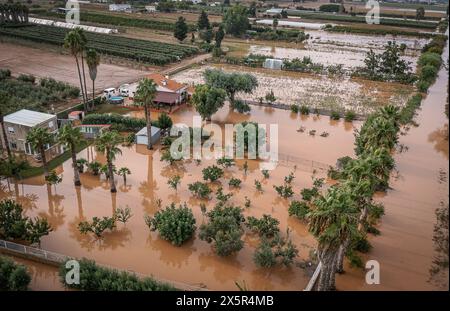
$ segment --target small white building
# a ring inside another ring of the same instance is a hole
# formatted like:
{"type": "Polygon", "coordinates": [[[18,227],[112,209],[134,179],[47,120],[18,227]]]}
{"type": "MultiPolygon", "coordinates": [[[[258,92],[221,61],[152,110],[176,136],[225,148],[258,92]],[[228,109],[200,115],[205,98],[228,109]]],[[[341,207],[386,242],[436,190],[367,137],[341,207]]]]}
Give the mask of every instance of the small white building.
{"type": "MultiPolygon", "coordinates": [[[[143,127],[140,131],[136,133],[136,144],[147,145],[148,143],[147,131],[147,127],[143,127]]],[[[161,129],[157,127],[151,126],[151,144],[155,144],[159,141],[161,133],[161,129]]]]}
{"type": "Polygon", "coordinates": [[[263,67],[269,69],[281,70],[283,65],[283,60],[279,59],[271,59],[269,58],[265,60],[263,64],[263,67]]]}
{"type": "Polygon", "coordinates": [[[145,6],[145,8],[146,12],[151,13],[155,13],[157,10],[156,6],[152,5],[149,5],[145,6]]]}
{"type": "Polygon", "coordinates": [[[130,12],[132,9],[130,4],[110,4],[109,7],[109,11],[122,12],[130,12]]]}

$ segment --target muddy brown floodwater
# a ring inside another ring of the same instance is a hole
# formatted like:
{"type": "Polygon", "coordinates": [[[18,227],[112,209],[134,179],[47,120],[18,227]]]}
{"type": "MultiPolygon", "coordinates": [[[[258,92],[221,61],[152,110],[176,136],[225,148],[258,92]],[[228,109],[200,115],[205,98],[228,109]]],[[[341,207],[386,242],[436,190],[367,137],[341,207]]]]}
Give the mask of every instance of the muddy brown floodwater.
{"type": "MultiPolygon", "coordinates": [[[[245,246],[238,254],[225,258],[220,258],[214,253],[211,245],[201,240],[197,236],[180,247],[176,247],[158,237],[157,233],[148,231],[143,218],[145,214],[154,214],[157,210],[157,200],[162,199],[162,207],[172,202],[186,202],[192,208],[199,227],[204,220],[199,206],[202,201],[193,198],[187,188],[188,184],[201,179],[201,169],[213,163],[205,160],[200,165],[188,160],[172,167],[160,160],[160,150],[149,151],[143,146],[122,147],[123,153],[115,162],[117,169],[126,165],[132,172],[125,186],[121,178],[117,178],[118,192],[112,195],[104,178],[85,173],[81,175],[82,186],[76,189],[72,183],[73,174],[70,162],[66,162],[57,170],[63,177],[63,182],[55,187],[45,186],[42,177],[31,178],[20,183],[1,181],[0,198],[11,197],[21,201],[28,215],[46,216],[55,230],[42,240],[42,248],[71,256],[91,258],[100,263],[148,275],[153,275],[157,278],[196,285],[205,285],[210,289],[238,290],[235,283],[244,281],[251,290],[303,290],[311,272],[300,268],[297,264],[309,258],[310,252],[315,246],[314,238],[308,234],[306,225],[288,215],[288,201],[278,197],[272,185],[281,185],[285,177],[297,166],[293,186],[295,190],[294,199],[300,199],[300,189],[312,186],[312,171],[317,170],[316,176],[325,176],[324,167],[334,164],[338,156],[353,155],[353,130],[361,123],[330,122],[329,118],[313,116],[301,117],[285,110],[256,107],[252,107],[251,115],[247,116],[232,112],[225,106],[212,119],[219,123],[234,123],[249,120],[261,123],[279,123],[279,141],[280,164],[267,181],[262,181],[264,193],[257,193],[254,184],[254,179],[263,180],[256,161],[249,161],[249,172],[245,177],[242,169],[243,161],[238,161],[236,166],[226,170],[226,176],[220,179],[226,193],[230,191],[234,193],[231,202],[243,206],[245,197],[251,198],[252,206],[244,211],[245,216],[253,215],[259,217],[266,213],[280,220],[280,227],[283,234],[289,226],[291,231],[290,235],[300,252],[295,264],[289,268],[260,269],[254,264],[252,256],[259,239],[248,231],[244,236],[245,246]],[[82,219],[90,219],[95,216],[111,216],[115,207],[127,207],[132,208],[133,216],[125,226],[121,225],[112,233],[107,233],[101,242],[78,232],[77,225],[82,219]],[[181,188],[176,192],[167,185],[168,178],[176,174],[182,175],[181,188]],[[232,176],[244,179],[241,190],[229,190],[228,180],[232,176]],[[311,136],[307,133],[314,128],[317,132],[316,136],[311,136]],[[326,130],[330,135],[325,138],[318,135],[326,130]],[[297,131],[302,125],[304,132],[297,131]]],[[[193,109],[185,108],[173,114],[174,121],[192,124],[193,109]]],[[[77,155],[91,161],[95,159],[104,162],[104,156],[95,152],[92,146],[77,155]]],[[[215,205],[215,199],[205,201],[209,210],[215,205]]],[[[218,183],[211,186],[215,189],[219,187],[218,183]]]]}
{"type": "MultiPolygon", "coordinates": [[[[357,289],[366,290],[425,290],[448,289],[448,268],[441,271],[442,275],[431,278],[430,271],[433,258],[438,255],[434,252],[433,235],[434,226],[440,226],[436,219],[435,211],[442,206],[448,208],[449,189],[448,184],[449,162],[448,120],[444,113],[444,107],[447,97],[448,71],[442,68],[435,84],[430,88],[429,93],[423,102],[415,120],[418,126],[410,129],[405,136],[400,136],[400,143],[409,149],[395,155],[398,174],[391,182],[391,188],[384,197],[379,197],[379,201],[385,205],[385,212],[379,228],[382,234],[369,240],[374,247],[365,259],[376,259],[380,263],[381,281],[380,285],[366,285],[363,272],[351,269],[347,274],[337,277],[337,285],[339,289],[353,290],[357,289]],[[441,283],[439,279],[446,281],[441,283]]],[[[443,55],[445,64],[448,59],[448,43],[443,55]]],[[[448,222],[443,229],[448,231],[448,222]]]]}

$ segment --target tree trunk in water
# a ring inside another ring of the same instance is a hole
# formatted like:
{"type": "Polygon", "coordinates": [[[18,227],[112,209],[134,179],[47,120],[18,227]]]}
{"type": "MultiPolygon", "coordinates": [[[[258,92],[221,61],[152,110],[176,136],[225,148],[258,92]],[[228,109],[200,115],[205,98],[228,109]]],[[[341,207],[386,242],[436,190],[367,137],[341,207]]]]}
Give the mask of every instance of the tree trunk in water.
{"type": "Polygon", "coordinates": [[[48,171],[47,161],[46,158],[44,146],[42,146],[44,145],[40,146],[40,151],[42,159],[44,174],[45,177],[47,177],[49,172],[48,171]]]}
{"type": "Polygon", "coordinates": [[[79,78],[80,86],[80,90],[82,95],[84,107],[84,110],[87,111],[86,102],[86,96],[84,91],[82,79],[81,74],[78,58],[75,56],[77,67],[79,78]]]}
{"type": "Polygon", "coordinates": [[[110,191],[114,193],[115,192],[117,192],[114,180],[114,176],[113,165],[111,159],[110,160],[109,150],[107,150],[107,158],[108,172],[110,184],[110,191]]]}
{"type": "Polygon", "coordinates": [[[127,179],[126,178],[126,174],[123,175],[124,183],[126,186],[127,179]]]}
{"type": "Polygon", "coordinates": [[[150,106],[149,108],[147,104],[145,104],[146,125],[147,129],[147,138],[148,136],[147,148],[148,150],[152,150],[153,149],[151,141],[151,121],[150,106]]]}
{"type": "Polygon", "coordinates": [[[343,264],[346,252],[348,247],[350,243],[351,242],[347,239],[344,243],[340,245],[337,255],[336,264],[336,272],[341,274],[345,272],[343,266],[343,264]]]}
{"type": "Polygon", "coordinates": [[[336,261],[335,263],[336,255],[337,250],[328,246],[319,252],[319,258],[322,263],[322,269],[320,274],[319,279],[317,290],[320,291],[329,291],[335,289],[335,281],[336,261]]]}
{"type": "Polygon", "coordinates": [[[95,92],[95,80],[92,80],[92,98],[91,111],[94,110],[94,106],[95,92]]]}
{"type": "Polygon", "coordinates": [[[5,146],[6,152],[7,150],[8,159],[11,160],[11,150],[9,144],[8,138],[6,133],[3,121],[3,116],[0,116],[0,121],[2,133],[5,146]]]}
{"type": "Polygon", "coordinates": [[[75,149],[75,145],[73,144],[71,144],[70,149],[71,147],[71,152],[72,164],[74,171],[74,185],[77,186],[81,186],[79,171],[77,166],[77,162],[75,149]]]}
{"type": "Polygon", "coordinates": [[[359,220],[358,227],[358,231],[361,232],[364,228],[364,226],[366,222],[366,220],[368,213],[367,205],[365,204],[361,213],[359,220]]]}
{"type": "MultiPolygon", "coordinates": [[[[88,96],[87,92],[86,81],[85,71],[84,60],[83,51],[81,54],[82,69],[84,90],[86,98],[86,105],[88,101],[88,96]]],[[[89,110],[89,108],[87,105],[86,108],[87,109],[89,110]]]]}

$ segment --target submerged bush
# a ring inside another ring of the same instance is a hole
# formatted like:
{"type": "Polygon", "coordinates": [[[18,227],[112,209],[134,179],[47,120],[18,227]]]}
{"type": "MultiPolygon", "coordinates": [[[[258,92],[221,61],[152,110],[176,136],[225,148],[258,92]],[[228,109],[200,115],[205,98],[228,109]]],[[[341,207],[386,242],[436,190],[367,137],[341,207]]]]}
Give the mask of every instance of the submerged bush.
{"type": "Polygon", "coordinates": [[[191,209],[188,208],[186,204],[181,205],[177,208],[174,203],[162,210],[158,211],[153,217],[147,216],[145,220],[151,231],[157,231],[162,238],[169,241],[174,245],[181,246],[184,242],[192,237],[196,229],[195,222],[196,222],[191,209]]]}
{"type": "Polygon", "coordinates": [[[0,291],[24,291],[28,289],[28,286],[31,280],[31,277],[27,270],[27,268],[23,265],[16,264],[14,261],[6,257],[0,256],[0,291]]]}

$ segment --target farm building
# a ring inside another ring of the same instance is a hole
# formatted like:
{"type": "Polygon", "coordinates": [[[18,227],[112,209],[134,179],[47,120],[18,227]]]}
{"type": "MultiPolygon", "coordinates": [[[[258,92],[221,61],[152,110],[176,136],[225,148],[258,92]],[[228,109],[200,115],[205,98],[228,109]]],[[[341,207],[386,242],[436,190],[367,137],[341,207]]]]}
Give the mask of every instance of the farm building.
{"type": "MultiPolygon", "coordinates": [[[[140,131],[136,133],[136,144],[141,145],[147,145],[148,143],[147,128],[145,127],[140,130],[140,131]]],[[[151,143],[154,144],[158,142],[160,138],[161,133],[161,129],[157,127],[151,126],[151,143]]]]}
{"type": "Polygon", "coordinates": [[[263,64],[263,67],[268,69],[272,69],[281,70],[283,65],[283,61],[279,59],[266,59],[263,64]]]}
{"type": "Polygon", "coordinates": [[[153,13],[157,11],[157,9],[155,5],[147,5],[149,6],[145,6],[145,8],[146,12],[153,13]]]}
{"type": "Polygon", "coordinates": [[[94,139],[104,131],[109,129],[112,125],[104,124],[81,124],[77,126],[76,127],[80,129],[80,131],[86,139],[94,139]]]}
{"type": "Polygon", "coordinates": [[[157,85],[157,93],[154,100],[155,104],[160,105],[169,105],[171,106],[183,103],[188,99],[187,85],[178,82],[174,80],[169,79],[168,77],[158,73],[155,73],[148,76],[148,78],[153,80],[157,85]]]}
{"type": "MultiPolygon", "coordinates": [[[[11,150],[17,152],[23,152],[28,155],[35,155],[39,153],[32,148],[31,144],[26,142],[26,138],[31,129],[39,127],[45,128],[50,132],[56,134],[58,130],[57,117],[55,115],[24,109],[18,111],[5,116],[4,119],[4,126],[6,134],[11,150]]],[[[64,151],[61,145],[57,143],[51,145],[47,144],[46,148],[46,152],[49,158],[55,157],[64,151]]]]}

